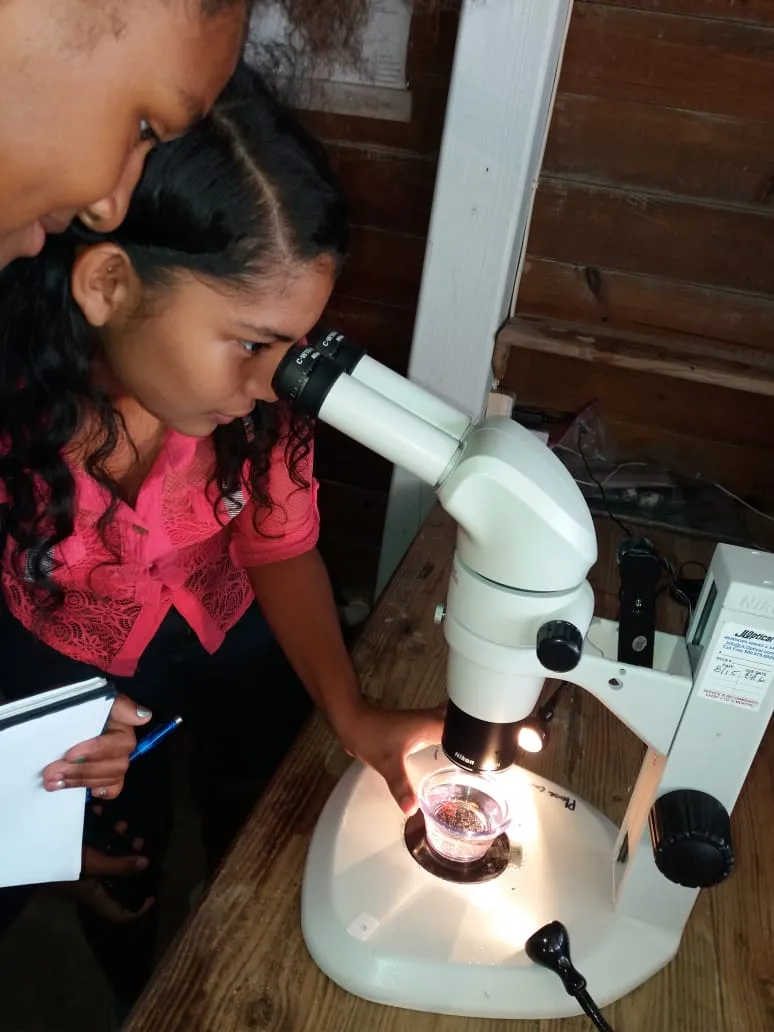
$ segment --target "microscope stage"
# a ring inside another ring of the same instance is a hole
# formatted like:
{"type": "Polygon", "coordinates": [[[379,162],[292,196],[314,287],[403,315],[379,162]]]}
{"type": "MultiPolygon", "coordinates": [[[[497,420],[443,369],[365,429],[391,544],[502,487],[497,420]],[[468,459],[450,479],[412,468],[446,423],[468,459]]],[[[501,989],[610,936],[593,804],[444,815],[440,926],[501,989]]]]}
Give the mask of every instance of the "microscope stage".
{"type": "MultiPolygon", "coordinates": [[[[499,877],[476,884],[460,884],[441,879],[422,868],[410,854],[404,839],[405,821],[378,773],[354,763],[332,793],[317,825],[308,854],[302,896],[302,926],[307,947],[318,966],[339,986],[370,1001],[422,1011],[478,1017],[521,1018],[561,1017],[581,1013],[555,975],[530,963],[523,950],[526,939],[542,925],[557,919],[569,928],[574,965],[586,976],[590,992],[601,1006],[637,987],[671,959],[678,949],[679,936],[616,912],[613,905],[613,853],[617,830],[603,815],[567,791],[518,767],[504,772],[513,819],[508,834],[511,846],[510,863],[499,877]]],[[[410,758],[414,783],[448,762],[436,746],[410,758]]]]}

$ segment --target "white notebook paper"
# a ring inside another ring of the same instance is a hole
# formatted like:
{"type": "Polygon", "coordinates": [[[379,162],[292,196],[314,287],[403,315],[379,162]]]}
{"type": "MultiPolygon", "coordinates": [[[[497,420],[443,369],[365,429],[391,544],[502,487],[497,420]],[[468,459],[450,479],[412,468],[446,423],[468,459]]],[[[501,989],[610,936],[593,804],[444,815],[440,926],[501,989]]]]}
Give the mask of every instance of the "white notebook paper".
{"type": "Polygon", "coordinates": [[[43,787],[41,773],[44,768],[81,742],[97,736],[103,732],[116,692],[100,677],[80,683],[0,705],[0,887],[77,879],[80,873],[86,789],[80,788],[47,792],[43,787]]]}

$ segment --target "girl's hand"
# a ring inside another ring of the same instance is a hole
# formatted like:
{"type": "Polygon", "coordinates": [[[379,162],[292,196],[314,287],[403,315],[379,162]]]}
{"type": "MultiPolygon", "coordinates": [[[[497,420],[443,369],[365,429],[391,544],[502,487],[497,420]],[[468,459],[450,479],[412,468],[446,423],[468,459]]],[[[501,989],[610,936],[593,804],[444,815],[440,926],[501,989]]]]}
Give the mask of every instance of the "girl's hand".
{"type": "Polygon", "coordinates": [[[144,879],[137,880],[150,866],[148,858],[143,855],[144,840],[140,837],[130,835],[128,824],[123,820],[111,825],[98,804],[87,808],[84,825],[84,844],[82,854],[82,872],[80,881],[60,885],[61,892],[111,923],[127,923],[142,917],[154,904],[155,900],[149,891],[149,883],[144,879]]]}
{"type": "MultiPolygon", "coordinates": [[[[116,879],[130,878],[145,871],[148,865],[148,860],[139,853],[143,845],[142,840],[134,840],[132,846],[138,855],[119,857],[108,856],[88,847],[83,848],[83,875],[80,881],[68,884],[63,890],[80,905],[87,908],[110,923],[119,924],[130,923],[144,916],[156,902],[153,896],[146,898],[139,909],[133,910],[129,909],[111,895],[102,880],[115,884],[116,879]]],[[[117,831],[122,826],[116,825],[117,831]]]]}
{"type": "Polygon", "coordinates": [[[429,710],[379,710],[364,703],[340,734],[342,744],[349,754],[371,767],[383,776],[393,796],[404,813],[408,816],[417,810],[416,793],[407,773],[406,760],[409,754],[423,747],[440,742],[442,733],[445,705],[429,710]]]}
{"type": "Polygon", "coordinates": [[[63,758],[47,766],[42,773],[44,786],[49,792],[64,788],[87,787],[91,789],[94,796],[101,799],[112,799],[119,795],[123,787],[124,777],[129,764],[129,757],[136,744],[135,727],[145,725],[153,716],[149,710],[139,706],[126,696],[118,695],[113,704],[105,732],[98,737],[79,744],[70,749],[63,758]]]}

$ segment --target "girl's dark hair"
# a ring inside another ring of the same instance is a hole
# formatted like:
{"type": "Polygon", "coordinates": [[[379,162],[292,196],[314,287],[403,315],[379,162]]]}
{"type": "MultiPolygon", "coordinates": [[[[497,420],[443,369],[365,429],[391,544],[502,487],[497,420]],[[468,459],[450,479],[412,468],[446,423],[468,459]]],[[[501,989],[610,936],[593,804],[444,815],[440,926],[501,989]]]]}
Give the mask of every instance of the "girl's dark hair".
{"type": "MultiPolygon", "coordinates": [[[[0,273],[0,479],[7,497],[0,539],[10,535],[16,543],[17,563],[24,553],[25,572],[41,590],[41,603],[63,597],[50,575],[50,549],[74,532],[75,484],[62,452],[88,421],[99,427],[85,465],[89,474],[109,490],[112,501],[100,524],[104,532],[117,506],[120,492],[105,467],[119,440],[123,420],[92,374],[101,350],[100,336],[87,322],[71,293],[71,272],[77,248],[109,240],[124,249],[149,296],[164,290],[179,269],[236,286],[261,277],[279,266],[302,263],[327,254],[342,262],[348,242],[346,203],[334,179],[323,147],[271,96],[258,74],[241,64],[210,115],[184,138],[160,146],[150,156],[123,225],[109,234],[92,233],[78,221],[63,235],[49,237],[39,257],[17,260],[0,273]]],[[[304,486],[297,464],[308,454],[311,427],[278,404],[256,404],[250,441],[241,422],[217,427],[213,434],[215,458],[209,493],[214,504],[243,488],[262,506],[271,507],[265,484],[272,448],[284,437],[290,472],[298,486],[304,486]],[[242,484],[242,470],[249,459],[249,483],[242,484]]]]}

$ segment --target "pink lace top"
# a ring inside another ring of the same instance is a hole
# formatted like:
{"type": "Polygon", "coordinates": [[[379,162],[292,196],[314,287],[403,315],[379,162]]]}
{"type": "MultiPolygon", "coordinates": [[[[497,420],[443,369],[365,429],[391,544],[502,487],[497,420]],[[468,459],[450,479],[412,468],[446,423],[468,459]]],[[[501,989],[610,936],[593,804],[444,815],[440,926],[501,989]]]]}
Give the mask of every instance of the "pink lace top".
{"type": "Polygon", "coordinates": [[[40,620],[26,556],[21,569],[10,560],[15,544],[7,542],[1,579],[9,609],[19,621],[55,650],[118,676],[132,676],[140,658],[172,605],[184,617],[207,651],[214,652],[254,598],[245,568],[291,558],[315,547],[319,526],[311,452],[298,471],[311,486],[302,490],[291,481],[284,454],[284,441],[275,448],[268,476],[268,492],[275,505],[254,523],[256,505],[241,494],[218,503],[219,520],[205,492],[214,459],[210,440],[190,438],[170,430],[133,507],[121,502],[106,534],[107,548],[95,524],[109,503],[107,492],[84,471],[73,467],[76,484],[75,532],[43,560],[65,592],[64,604],[40,620]]]}

